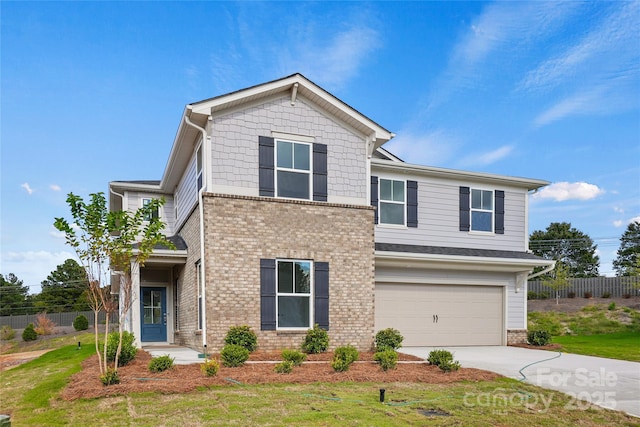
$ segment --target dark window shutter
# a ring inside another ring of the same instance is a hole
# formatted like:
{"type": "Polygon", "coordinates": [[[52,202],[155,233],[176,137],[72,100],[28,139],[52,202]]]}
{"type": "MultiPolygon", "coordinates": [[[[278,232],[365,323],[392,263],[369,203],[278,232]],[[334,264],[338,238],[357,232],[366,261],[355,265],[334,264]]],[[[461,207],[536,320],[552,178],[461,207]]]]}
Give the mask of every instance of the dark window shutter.
{"type": "Polygon", "coordinates": [[[327,145],[323,144],[315,143],[313,145],[313,201],[327,201],[327,145]]]}
{"type": "Polygon", "coordinates": [[[371,189],[370,193],[371,205],[375,208],[374,215],[374,224],[378,224],[378,177],[376,176],[371,176],[371,189]]]}
{"type": "Polygon", "coordinates": [[[418,227],[418,185],[417,181],[407,181],[407,227],[418,227]]]}
{"type": "Polygon", "coordinates": [[[274,138],[269,137],[259,136],[259,195],[262,196],[274,197],[275,193],[274,188],[274,138]]]}
{"type": "Polygon", "coordinates": [[[460,212],[459,215],[459,231],[470,231],[470,191],[469,187],[460,187],[459,192],[459,208],[460,212]]]}
{"type": "Polygon", "coordinates": [[[495,190],[495,224],[494,228],[496,234],[504,234],[504,216],[505,212],[504,203],[505,195],[504,191],[499,190],[495,190]]]}
{"type": "Polygon", "coordinates": [[[329,329],[329,262],[315,262],[314,281],[315,290],[314,303],[314,323],[319,325],[320,328],[327,330],[329,329]]]}
{"type": "Polygon", "coordinates": [[[276,330],[276,263],[274,259],[260,259],[260,276],[261,330],[276,330]]]}

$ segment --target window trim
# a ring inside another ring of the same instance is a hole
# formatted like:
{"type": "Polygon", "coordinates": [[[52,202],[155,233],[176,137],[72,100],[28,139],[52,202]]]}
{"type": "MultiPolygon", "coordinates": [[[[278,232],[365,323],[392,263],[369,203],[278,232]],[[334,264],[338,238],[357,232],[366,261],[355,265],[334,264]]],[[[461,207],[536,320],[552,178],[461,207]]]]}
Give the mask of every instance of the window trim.
{"type": "Polygon", "coordinates": [[[315,269],[314,260],[302,259],[275,258],[275,309],[276,331],[305,331],[313,327],[315,318],[315,269]],[[278,287],[279,262],[291,262],[295,264],[297,262],[309,264],[309,293],[283,293],[279,292],[278,287]],[[308,297],[309,305],[309,313],[308,326],[296,327],[281,327],[279,324],[279,296],[304,296],[308,297]]]}
{"type": "Polygon", "coordinates": [[[496,198],[494,189],[485,188],[481,187],[469,187],[469,233],[475,233],[488,235],[491,234],[495,234],[495,225],[496,205],[495,200],[496,198]],[[492,202],[492,209],[490,210],[473,208],[473,191],[487,192],[491,194],[492,202]],[[473,228],[473,212],[487,212],[491,213],[491,217],[490,221],[491,229],[489,230],[477,230],[473,228]]]}
{"type": "Polygon", "coordinates": [[[377,182],[378,190],[378,204],[377,208],[378,212],[377,218],[378,220],[377,225],[384,227],[397,228],[407,228],[407,208],[408,204],[407,187],[407,179],[398,179],[394,178],[382,177],[378,176],[378,184],[377,182]],[[383,200],[381,195],[382,189],[382,180],[402,182],[404,189],[404,202],[398,202],[391,200],[383,200]],[[382,217],[382,208],[381,210],[382,203],[385,203],[401,205],[403,206],[402,213],[403,211],[403,223],[401,224],[387,223],[383,222],[382,217]]]}
{"type": "Polygon", "coordinates": [[[203,144],[201,143],[196,149],[196,189],[198,193],[203,186],[203,171],[204,161],[202,152],[203,144]]]}
{"type": "Polygon", "coordinates": [[[286,139],[284,138],[274,138],[274,163],[273,161],[274,169],[274,197],[282,199],[297,200],[303,200],[314,201],[314,187],[313,183],[314,177],[313,163],[314,159],[314,143],[286,139]],[[287,168],[278,166],[278,142],[284,142],[294,144],[305,145],[308,147],[309,157],[309,169],[307,170],[292,168],[287,168]],[[308,175],[308,198],[299,198],[282,196],[279,194],[278,177],[278,171],[299,173],[308,175]]]}

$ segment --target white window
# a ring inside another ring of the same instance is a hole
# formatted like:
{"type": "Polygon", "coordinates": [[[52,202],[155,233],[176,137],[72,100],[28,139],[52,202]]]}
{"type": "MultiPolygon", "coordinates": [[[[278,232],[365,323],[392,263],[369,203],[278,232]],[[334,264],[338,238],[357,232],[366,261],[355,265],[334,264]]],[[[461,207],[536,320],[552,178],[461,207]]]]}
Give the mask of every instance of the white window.
{"type": "Polygon", "coordinates": [[[277,290],[277,329],[309,329],[312,325],[312,281],[311,277],[312,265],[312,261],[292,260],[277,260],[276,276],[277,290]]]}
{"type": "Polygon", "coordinates": [[[202,273],[201,262],[197,261],[195,265],[196,273],[197,298],[197,303],[198,325],[198,330],[202,330],[203,322],[203,311],[204,313],[203,301],[204,283],[202,279],[202,273]]]}
{"type": "Polygon", "coordinates": [[[276,140],[276,175],[276,196],[279,197],[303,199],[311,200],[311,186],[312,182],[311,175],[311,144],[280,140],[276,140]]]}
{"type": "Polygon", "coordinates": [[[405,225],[406,200],[405,181],[400,180],[380,179],[379,182],[379,224],[405,225]]]}
{"type": "Polygon", "coordinates": [[[203,184],[203,178],[202,174],[203,168],[202,149],[202,146],[201,144],[197,151],[196,156],[196,164],[197,170],[196,168],[197,180],[197,189],[198,191],[202,188],[203,184]]]}
{"type": "Polygon", "coordinates": [[[474,231],[493,232],[494,196],[494,192],[489,190],[471,189],[471,230],[474,231]]]}
{"type": "MultiPolygon", "coordinates": [[[[150,212],[145,214],[144,219],[145,221],[149,221],[153,218],[155,219],[160,218],[160,214],[158,206],[150,212]]],[[[149,198],[143,198],[142,201],[142,206],[146,208],[151,203],[153,199],[149,198]]]]}

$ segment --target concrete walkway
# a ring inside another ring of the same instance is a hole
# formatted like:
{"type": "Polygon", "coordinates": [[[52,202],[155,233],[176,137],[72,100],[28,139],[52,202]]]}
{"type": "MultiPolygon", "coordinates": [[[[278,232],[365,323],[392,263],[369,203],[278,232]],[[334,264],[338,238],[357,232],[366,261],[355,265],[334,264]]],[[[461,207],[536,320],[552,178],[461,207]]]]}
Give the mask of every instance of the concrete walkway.
{"type": "Polygon", "coordinates": [[[586,407],[581,401],[585,400],[605,408],[619,410],[640,418],[640,363],[556,352],[505,346],[479,346],[477,347],[414,347],[400,348],[401,352],[414,355],[426,359],[430,351],[443,348],[453,353],[455,359],[464,367],[483,369],[545,388],[561,391],[573,398],[568,406],[577,409],[586,407]]]}
{"type": "Polygon", "coordinates": [[[199,356],[199,352],[190,348],[167,344],[154,344],[150,345],[144,345],[143,349],[151,354],[152,357],[156,357],[166,355],[168,355],[174,359],[174,364],[184,365],[188,364],[203,363],[205,359],[199,356]]]}

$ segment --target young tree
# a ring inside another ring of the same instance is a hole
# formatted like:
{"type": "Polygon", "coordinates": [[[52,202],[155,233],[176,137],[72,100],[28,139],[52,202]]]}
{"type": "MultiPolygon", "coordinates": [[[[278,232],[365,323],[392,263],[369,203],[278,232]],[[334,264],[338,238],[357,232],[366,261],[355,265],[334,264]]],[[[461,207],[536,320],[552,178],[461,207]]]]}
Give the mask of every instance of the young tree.
{"type": "Polygon", "coordinates": [[[616,276],[635,276],[640,275],[640,271],[638,269],[638,264],[640,260],[640,221],[635,221],[630,223],[620,239],[620,246],[617,252],[617,257],[613,262],[613,267],[616,271],[616,276]]]}
{"type": "Polygon", "coordinates": [[[568,278],[568,269],[565,265],[561,263],[557,263],[555,269],[551,273],[552,277],[547,279],[543,280],[543,285],[555,291],[556,297],[556,304],[559,304],[559,291],[572,285],[571,284],[568,278]]]}
{"type": "MultiPolygon", "coordinates": [[[[170,248],[174,247],[161,232],[165,224],[151,214],[163,205],[164,200],[156,199],[134,212],[125,211],[109,212],[103,192],[90,194],[90,203],[85,203],[82,198],[71,193],[66,198],[72,214],[72,223],[62,218],[56,218],[54,226],[65,234],[66,241],[75,251],[87,274],[88,284],[88,295],[97,326],[98,314],[103,309],[108,315],[117,309],[117,302],[110,290],[110,269],[120,273],[123,278],[120,288],[121,300],[119,329],[120,337],[114,368],[117,371],[122,342],[124,319],[133,302],[131,274],[131,264],[143,265],[150,255],[156,245],[162,245],[170,248]]],[[[95,345],[100,364],[100,369],[103,376],[107,371],[106,343],[109,330],[109,323],[107,320],[104,331],[105,343],[102,356],[99,349],[99,335],[96,327],[95,345]]]]}
{"type": "Polygon", "coordinates": [[[588,235],[572,227],[570,223],[563,222],[561,223],[551,223],[544,232],[539,230],[533,232],[530,237],[530,242],[529,246],[533,253],[546,259],[553,259],[565,265],[568,269],[567,276],[576,278],[589,277],[598,277],[599,257],[595,254],[597,247],[588,235]]]}
{"type": "Polygon", "coordinates": [[[67,259],[64,263],[57,266],[55,270],[50,273],[46,280],[41,282],[42,290],[38,296],[34,304],[36,308],[50,312],[82,311],[90,309],[85,293],[88,286],[86,270],[73,259],[67,259]]]}
{"type": "Polygon", "coordinates": [[[29,308],[28,287],[23,285],[23,281],[19,279],[14,273],[10,273],[5,277],[0,273],[0,316],[28,314],[30,312],[29,308]]]}

